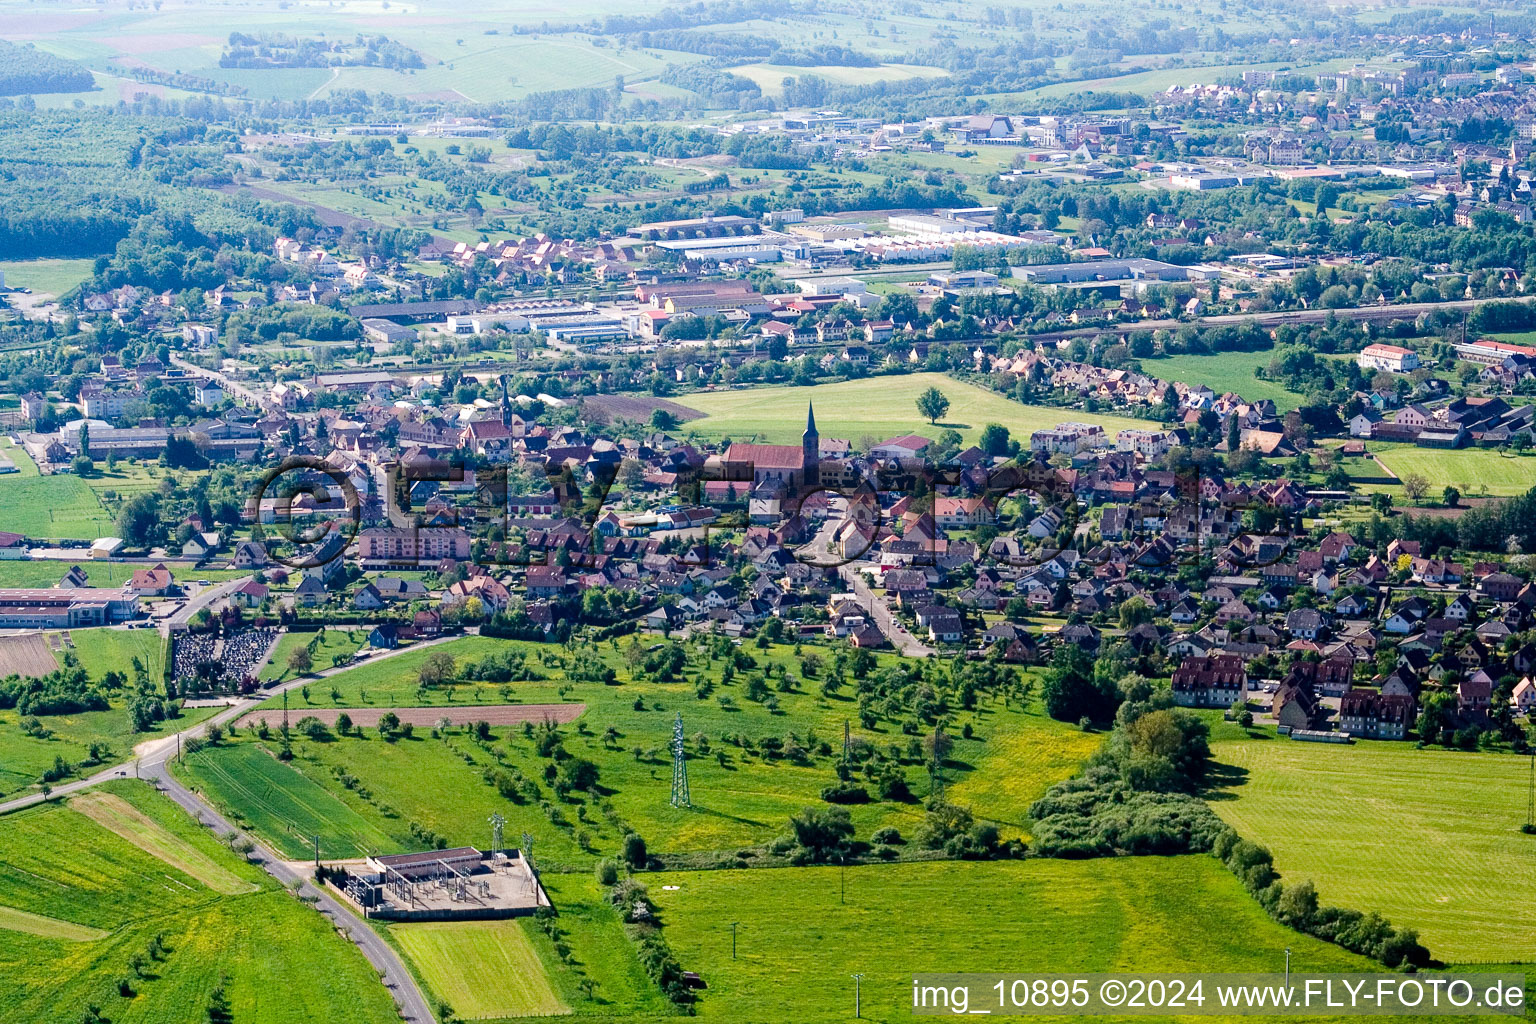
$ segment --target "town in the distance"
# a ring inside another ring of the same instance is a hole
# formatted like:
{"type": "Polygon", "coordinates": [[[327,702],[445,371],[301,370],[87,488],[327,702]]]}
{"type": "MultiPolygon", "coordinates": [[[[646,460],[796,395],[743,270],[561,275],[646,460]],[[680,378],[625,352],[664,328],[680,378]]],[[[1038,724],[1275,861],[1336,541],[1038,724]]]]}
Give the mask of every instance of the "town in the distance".
{"type": "MultiPolygon", "coordinates": [[[[1519,996],[1536,939],[1523,908],[1536,876],[1536,24],[1526,5],[1196,0],[883,4],[648,0],[556,11],[513,0],[485,4],[0,0],[0,1022],[106,1024],[509,1024],[561,1016],[621,1024],[692,1015],[729,1024],[902,1021],[941,996],[947,1012],[1042,1012],[1047,1003],[963,1008],[920,976],[1354,975],[1436,982],[1499,976],[1519,996]]],[[[1261,1010],[1156,1002],[1166,1019],[1261,1010]]]]}

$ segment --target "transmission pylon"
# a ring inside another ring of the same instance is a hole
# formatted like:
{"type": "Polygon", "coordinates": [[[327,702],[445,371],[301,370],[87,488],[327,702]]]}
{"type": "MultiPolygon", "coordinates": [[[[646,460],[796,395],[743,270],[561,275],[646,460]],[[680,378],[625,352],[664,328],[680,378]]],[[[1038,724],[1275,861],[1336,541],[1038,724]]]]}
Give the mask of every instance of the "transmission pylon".
{"type": "Polygon", "coordinates": [[[491,854],[501,853],[503,846],[503,833],[505,822],[505,818],[497,812],[492,814],[488,820],[492,830],[492,839],[491,854]]]}
{"type": "Polygon", "coordinates": [[[673,807],[691,807],[691,800],[687,775],[683,719],[679,711],[675,716],[672,746],[673,758],[673,776],[670,802],[673,807]]]}

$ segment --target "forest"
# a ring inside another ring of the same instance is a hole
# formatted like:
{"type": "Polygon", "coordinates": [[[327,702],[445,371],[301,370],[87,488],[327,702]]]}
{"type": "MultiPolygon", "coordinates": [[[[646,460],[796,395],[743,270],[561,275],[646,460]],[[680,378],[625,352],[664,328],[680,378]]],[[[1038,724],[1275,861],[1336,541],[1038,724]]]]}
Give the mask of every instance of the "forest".
{"type": "Polygon", "coordinates": [[[90,71],[80,64],[30,46],[0,41],[0,97],[42,93],[79,92],[94,89],[94,79],[90,71]]]}

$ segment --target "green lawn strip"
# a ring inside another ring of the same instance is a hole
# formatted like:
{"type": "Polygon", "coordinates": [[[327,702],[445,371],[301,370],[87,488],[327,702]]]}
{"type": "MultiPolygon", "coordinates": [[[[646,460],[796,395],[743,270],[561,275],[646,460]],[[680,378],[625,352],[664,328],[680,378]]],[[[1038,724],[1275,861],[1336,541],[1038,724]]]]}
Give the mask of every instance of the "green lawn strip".
{"type": "Polygon", "coordinates": [[[80,925],[54,918],[15,909],[10,907],[0,906],[0,929],[74,942],[93,941],[105,937],[108,933],[103,930],[80,925]]]}

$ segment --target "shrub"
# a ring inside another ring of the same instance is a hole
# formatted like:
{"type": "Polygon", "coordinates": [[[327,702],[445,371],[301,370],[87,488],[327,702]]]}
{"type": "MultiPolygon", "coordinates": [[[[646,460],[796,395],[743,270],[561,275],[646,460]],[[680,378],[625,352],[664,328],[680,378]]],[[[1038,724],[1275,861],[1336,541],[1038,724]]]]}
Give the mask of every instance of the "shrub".
{"type": "Polygon", "coordinates": [[[860,804],[869,802],[869,795],[864,787],[847,783],[842,783],[823,788],[820,795],[823,801],[836,804],[860,804]]]}

